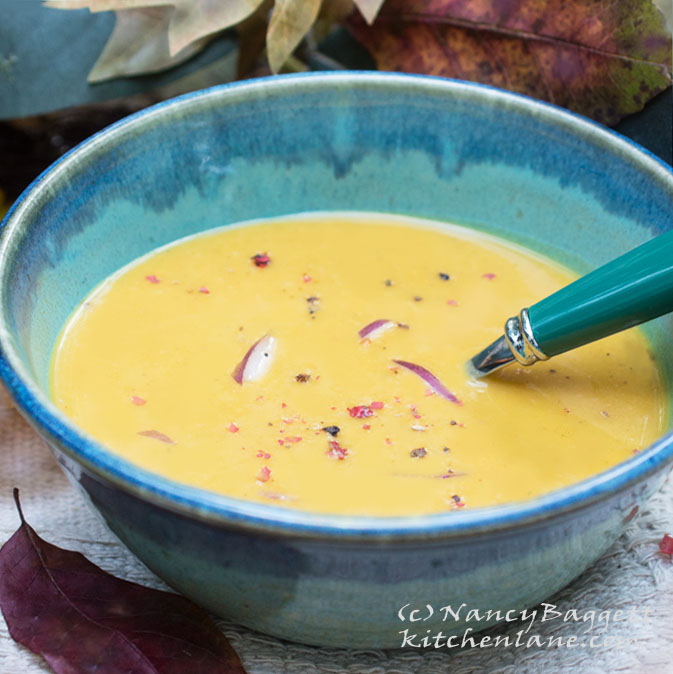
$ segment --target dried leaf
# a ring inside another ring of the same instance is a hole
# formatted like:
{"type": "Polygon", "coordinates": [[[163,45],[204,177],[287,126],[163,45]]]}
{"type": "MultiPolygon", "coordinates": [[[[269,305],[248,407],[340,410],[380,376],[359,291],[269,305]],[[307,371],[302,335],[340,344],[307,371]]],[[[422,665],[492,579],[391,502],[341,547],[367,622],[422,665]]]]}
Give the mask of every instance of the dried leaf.
{"type": "Polygon", "coordinates": [[[322,0],[276,0],[267,31],[267,55],[272,72],[277,73],[309,30],[317,18],[322,0]]]}
{"type": "Polygon", "coordinates": [[[549,101],[610,124],[642,108],[649,99],[671,84],[671,37],[665,28],[663,16],[649,0],[475,0],[387,0],[374,25],[369,28],[357,13],[352,14],[348,24],[355,37],[367,47],[381,69],[430,74],[476,81],[502,87],[549,101]]]}
{"type": "Polygon", "coordinates": [[[672,0],[653,0],[666,19],[666,23],[669,31],[673,31],[673,4],[672,0]]]}
{"type": "MultiPolygon", "coordinates": [[[[47,0],[46,6],[61,9],[76,9],[89,8],[92,12],[111,11],[124,12],[158,7],[169,16],[167,24],[162,22],[161,29],[168,32],[168,49],[170,57],[181,58],[186,48],[202,38],[231,27],[239,23],[249,16],[262,4],[263,0],[88,0],[47,0]]],[[[194,45],[200,49],[203,44],[194,45]]],[[[116,51],[121,51],[118,45],[116,51]]]]}
{"type": "Polygon", "coordinates": [[[127,9],[143,8],[155,6],[166,6],[174,4],[173,0],[45,0],[43,4],[47,7],[58,9],[83,9],[87,8],[94,13],[106,11],[129,10],[127,9]]]}
{"type": "Polygon", "coordinates": [[[328,0],[323,2],[317,19],[313,26],[312,33],[314,39],[316,43],[320,43],[327,35],[334,26],[343,22],[354,9],[354,0],[328,0]]]}
{"type": "Polygon", "coordinates": [[[268,21],[268,16],[272,7],[272,0],[264,0],[257,11],[236,26],[238,37],[238,51],[236,75],[238,79],[243,79],[249,76],[258,64],[265,49],[266,43],[266,33],[268,21]]]}
{"type": "Polygon", "coordinates": [[[160,71],[183,62],[193,56],[204,46],[205,42],[198,42],[189,46],[174,56],[170,53],[167,31],[173,15],[173,8],[168,6],[131,9],[116,12],[116,23],[111,36],[88,77],[89,82],[99,82],[116,77],[151,73],[160,71]]]}
{"type": "Polygon", "coordinates": [[[196,40],[236,25],[249,16],[262,4],[263,0],[171,0],[175,6],[175,13],[169,27],[169,42],[171,54],[176,54],[196,40]]]}
{"type": "Polygon", "coordinates": [[[354,0],[354,2],[367,23],[371,25],[374,21],[380,9],[383,4],[384,0],[354,0]]]}
{"type": "Polygon", "coordinates": [[[181,596],[144,587],[112,576],[89,561],[79,553],[62,549],[42,540],[23,518],[16,488],[14,494],[21,521],[20,527],[0,550],[0,605],[12,638],[43,657],[56,674],[83,674],[93,672],[122,672],[130,674],[191,674],[198,671],[213,674],[246,674],[239,658],[224,636],[204,611],[181,596]]]}

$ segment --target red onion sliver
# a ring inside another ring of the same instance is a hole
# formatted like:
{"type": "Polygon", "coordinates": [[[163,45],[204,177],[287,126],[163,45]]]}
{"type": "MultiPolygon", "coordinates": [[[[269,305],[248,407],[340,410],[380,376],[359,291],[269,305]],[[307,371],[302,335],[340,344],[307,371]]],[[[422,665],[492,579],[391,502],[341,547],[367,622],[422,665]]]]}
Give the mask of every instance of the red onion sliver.
{"type": "Polygon", "coordinates": [[[175,441],[165,434],[159,431],[155,430],[148,430],[144,431],[138,432],[138,435],[155,439],[168,444],[175,444],[175,441]]]}
{"type": "Polygon", "coordinates": [[[393,360],[394,363],[409,370],[421,378],[437,394],[452,402],[462,405],[462,403],[454,394],[449,391],[437,377],[425,368],[417,364],[401,360],[393,360]]]}
{"type": "Polygon", "coordinates": [[[242,360],[236,367],[232,375],[235,381],[240,384],[246,382],[258,380],[264,376],[269,369],[274,358],[276,347],[276,341],[274,337],[266,335],[252,345],[242,360]]]}
{"type": "Polygon", "coordinates": [[[358,333],[361,339],[375,337],[398,324],[388,319],[378,319],[361,328],[358,333]],[[374,336],[373,332],[379,333],[374,336]]]}

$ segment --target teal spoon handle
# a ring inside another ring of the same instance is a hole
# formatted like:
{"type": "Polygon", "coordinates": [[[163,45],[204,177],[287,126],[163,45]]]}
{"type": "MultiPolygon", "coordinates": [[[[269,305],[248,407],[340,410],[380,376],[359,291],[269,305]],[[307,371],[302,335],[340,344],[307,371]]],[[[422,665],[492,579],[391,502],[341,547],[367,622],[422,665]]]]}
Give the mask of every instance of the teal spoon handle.
{"type": "Polygon", "coordinates": [[[523,365],[531,365],[539,360],[548,358],[673,311],[673,230],[655,238],[574,282],[508,320],[505,325],[505,334],[471,359],[467,365],[469,375],[476,377],[485,376],[516,360],[523,365]]]}
{"type": "Polygon", "coordinates": [[[541,351],[549,357],[553,356],[673,311],[673,230],[657,237],[590,273],[530,307],[528,313],[531,329],[541,351]]]}

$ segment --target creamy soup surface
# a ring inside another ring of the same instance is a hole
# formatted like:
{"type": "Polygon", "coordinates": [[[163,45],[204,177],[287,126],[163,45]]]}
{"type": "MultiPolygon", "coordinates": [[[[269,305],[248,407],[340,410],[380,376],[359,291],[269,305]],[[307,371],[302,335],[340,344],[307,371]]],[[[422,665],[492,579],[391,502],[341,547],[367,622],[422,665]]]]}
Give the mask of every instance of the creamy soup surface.
{"type": "Polygon", "coordinates": [[[408,218],[359,213],[306,215],[224,228],[179,241],[130,264],[98,286],[72,315],[56,345],[51,372],[52,399],[76,424],[127,460],[171,479],[234,497],[321,513],[407,515],[454,511],[527,499],[583,479],[618,464],[656,439],[665,428],[665,390],[643,334],[633,329],[529,368],[513,365],[477,383],[466,374],[465,361],[500,335],[505,319],[573,280],[573,273],[532,252],[469,229],[408,218]],[[271,345],[260,378],[243,359],[259,340],[271,345]]]}

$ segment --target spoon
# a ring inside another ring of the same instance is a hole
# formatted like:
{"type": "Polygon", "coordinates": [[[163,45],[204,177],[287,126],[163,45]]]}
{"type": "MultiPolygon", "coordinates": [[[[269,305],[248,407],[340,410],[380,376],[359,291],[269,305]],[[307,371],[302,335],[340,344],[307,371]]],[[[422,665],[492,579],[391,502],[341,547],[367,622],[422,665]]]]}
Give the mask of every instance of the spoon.
{"type": "Polygon", "coordinates": [[[533,364],[673,311],[673,230],[653,239],[586,275],[507,320],[503,335],[469,361],[467,367],[472,377],[483,377],[515,361],[526,366],[533,364]]]}

